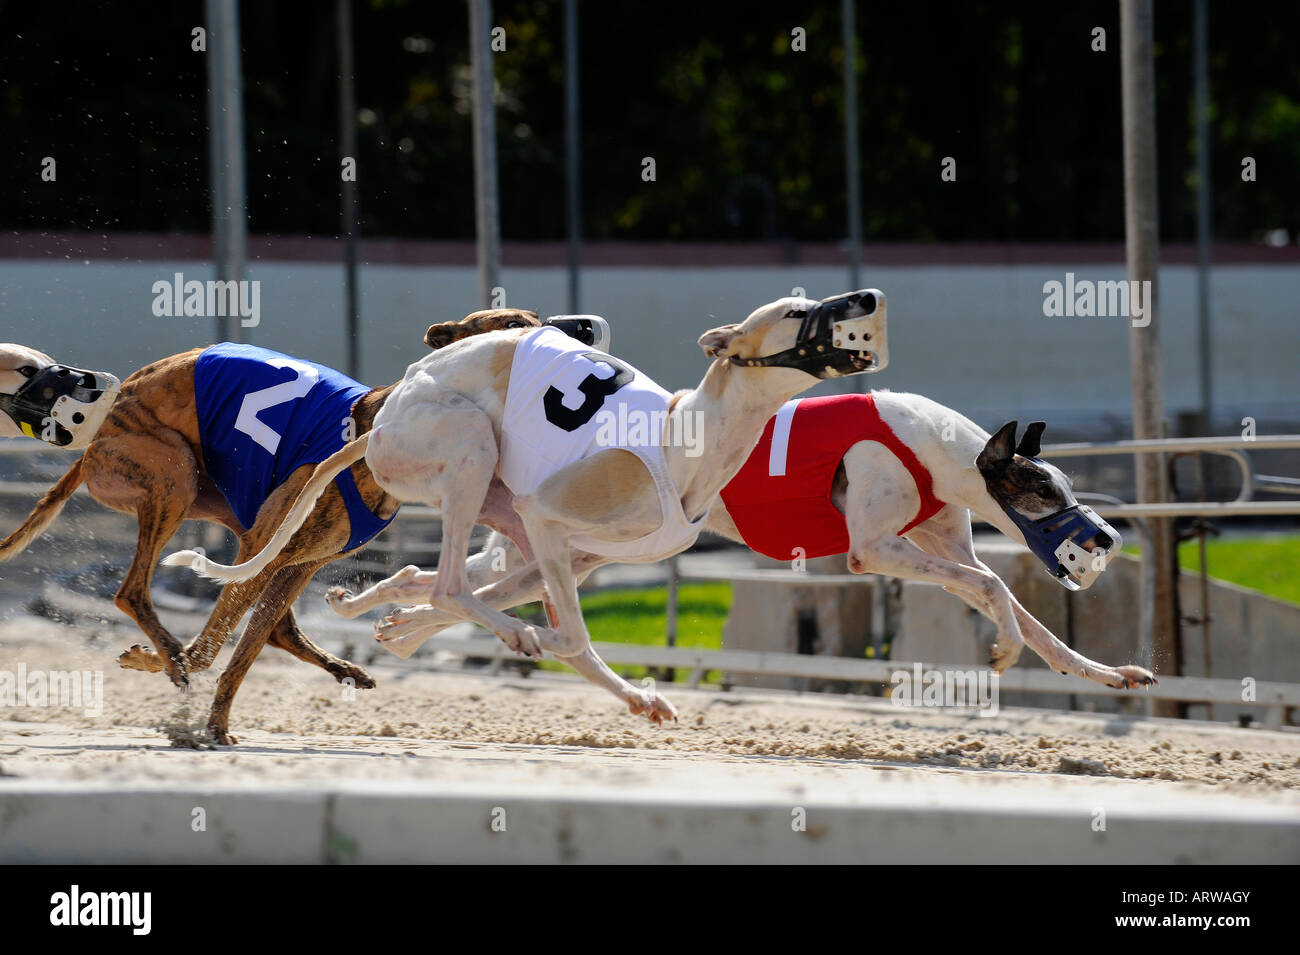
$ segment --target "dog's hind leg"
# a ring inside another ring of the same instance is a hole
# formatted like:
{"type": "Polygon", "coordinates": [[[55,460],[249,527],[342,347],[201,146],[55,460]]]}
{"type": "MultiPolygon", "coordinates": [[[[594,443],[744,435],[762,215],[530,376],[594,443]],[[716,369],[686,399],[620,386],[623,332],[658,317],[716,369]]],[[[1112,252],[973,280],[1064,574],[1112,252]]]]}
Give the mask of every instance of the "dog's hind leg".
{"type": "Polygon", "coordinates": [[[292,605],[319,567],[319,562],[279,568],[273,571],[273,577],[263,593],[237,646],[230,663],[219,679],[217,690],[207,724],[208,734],[212,741],[224,745],[232,745],[238,740],[229,734],[230,713],[234,698],[244,678],[277,624],[284,616],[284,608],[292,605]]]}
{"type": "MultiPolygon", "coordinates": [[[[494,475],[476,522],[494,529],[482,551],[467,560],[466,571],[471,589],[477,590],[532,560],[532,553],[520,520],[513,508],[513,496],[501,481],[494,475]]],[[[425,571],[413,565],[408,565],[387,579],[376,584],[359,594],[355,594],[340,585],[332,588],[326,593],[326,603],[339,615],[352,619],[371,609],[385,604],[420,600],[431,592],[438,573],[425,571]]]]}
{"type": "MultiPolygon", "coordinates": [[[[410,657],[426,640],[459,621],[461,617],[428,605],[399,608],[386,617],[377,627],[376,637],[385,649],[404,659],[410,657]]],[[[545,598],[544,584],[538,565],[534,562],[519,568],[501,579],[475,590],[474,596],[494,609],[505,609],[545,598]]],[[[607,558],[576,551],[573,555],[573,570],[579,584],[596,568],[610,562],[607,558]]]]}
{"type": "MultiPolygon", "coordinates": [[[[376,682],[362,667],[335,656],[317,646],[298,626],[291,605],[276,623],[268,637],[269,644],[285,651],[299,659],[322,668],[341,683],[349,679],[354,687],[364,689],[374,688],[376,682]]],[[[317,568],[327,562],[322,561],[317,568]]]]}
{"type": "MultiPolygon", "coordinates": [[[[414,565],[407,565],[395,574],[358,594],[353,594],[341,586],[331,588],[325,595],[326,602],[333,611],[346,618],[352,619],[372,609],[387,604],[424,600],[432,590],[438,571],[424,571],[414,565]]],[[[491,534],[482,550],[468,558],[465,568],[469,586],[476,594],[480,588],[496,583],[526,563],[522,555],[510,540],[499,534],[491,534]]]]}
{"type": "Polygon", "coordinates": [[[495,610],[473,596],[466,571],[470,536],[486,497],[499,457],[491,418],[462,395],[443,389],[432,390],[421,404],[403,416],[372,431],[365,461],[379,484],[391,495],[406,501],[420,501],[441,509],[443,534],[436,577],[429,592],[429,604],[475,622],[495,633],[513,649],[538,658],[542,653],[538,629],[495,610]]]}
{"type": "Polygon", "coordinates": [[[558,624],[556,642],[543,645],[592,683],[605,689],[626,703],[632,715],[644,715],[656,724],[677,719],[677,712],[672,703],[648,687],[636,688],[613,672],[593,650],[578,599],[577,578],[573,569],[573,555],[568,538],[569,524],[547,517],[548,505],[539,498],[547,494],[547,484],[538,495],[519,499],[517,505],[537,557],[537,562],[556,613],[558,624]]]}

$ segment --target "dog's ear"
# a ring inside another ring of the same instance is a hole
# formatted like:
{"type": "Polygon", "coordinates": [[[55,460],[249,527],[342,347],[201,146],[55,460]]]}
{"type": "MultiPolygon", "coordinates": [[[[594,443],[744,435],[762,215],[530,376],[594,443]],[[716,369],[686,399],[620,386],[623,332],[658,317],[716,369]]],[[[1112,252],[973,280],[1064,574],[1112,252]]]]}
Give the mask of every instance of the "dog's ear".
{"type": "Polygon", "coordinates": [[[740,328],[739,324],[731,324],[710,330],[702,335],[698,341],[699,345],[710,358],[729,357],[732,353],[731,346],[740,328]]]}
{"type": "Polygon", "coordinates": [[[1046,421],[1034,421],[1027,426],[1024,434],[1016,448],[1014,453],[1027,457],[1038,457],[1041,452],[1041,437],[1046,427],[1046,421]]]}
{"type": "Polygon", "coordinates": [[[990,438],[974,463],[981,474],[987,476],[999,472],[1009,464],[1015,452],[1015,437],[1018,426],[1018,420],[1012,420],[1004,425],[990,438]]]}
{"type": "Polygon", "coordinates": [[[436,350],[452,343],[458,339],[460,328],[460,323],[455,321],[449,321],[431,325],[428,329],[424,338],[425,342],[431,349],[436,350]]]}

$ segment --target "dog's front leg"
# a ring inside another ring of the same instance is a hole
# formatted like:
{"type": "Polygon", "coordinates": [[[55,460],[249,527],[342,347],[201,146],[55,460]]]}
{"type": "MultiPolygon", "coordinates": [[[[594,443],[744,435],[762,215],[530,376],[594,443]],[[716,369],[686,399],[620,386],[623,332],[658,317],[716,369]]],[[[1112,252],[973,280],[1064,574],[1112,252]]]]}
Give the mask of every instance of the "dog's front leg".
{"type": "MultiPolygon", "coordinates": [[[[1137,666],[1109,667],[1086,658],[1064,644],[1044,625],[1025,609],[1010,591],[1002,584],[1020,627],[1025,643],[1057,672],[1073,674],[1117,689],[1156,684],[1157,680],[1149,671],[1137,666]]],[[[913,535],[922,549],[986,572],[1002,583],[974,552],[968,512],[962,510],[950,514],[945,511],[914,530],[913,535]]],[[[993,618],[982,605],[971,603],[965,594],[946,588],[968,602],[975,609],[993,618]]]]}
{"type": "Polygon", "coordinates": [[[635,687],[612,671],[593,650],[578,599],[577,579],[573,571],[567,524],[544,517],[545,508],[533,497],[518,499],[516,504],[537,559],[537,563],[556,614],[558,624],[555,643],[543,642],[546,648],[592,683],[607,690],[625,702],[634,715],[644,715],[656,724],[677,719],[677,711],[671,703],[652,689],[635,687]]]}

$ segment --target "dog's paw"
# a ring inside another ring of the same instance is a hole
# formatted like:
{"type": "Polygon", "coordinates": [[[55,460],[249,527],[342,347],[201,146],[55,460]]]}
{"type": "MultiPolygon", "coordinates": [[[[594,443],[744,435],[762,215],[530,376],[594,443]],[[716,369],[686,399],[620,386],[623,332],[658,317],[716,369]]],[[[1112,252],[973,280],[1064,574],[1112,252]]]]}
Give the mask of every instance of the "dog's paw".
{"type": "Polygon", "coordinates": [[[351,602],[355,599],[355,595],[349,590],[341,586],[334,586],[327,591],[324,598],[327,605],[332,611],[339,615],[350,619],[357,615],[350,607],[351,602]]]}
{"type": "Polygon", "coordinates": [[[1153,686],[1158,685],[1158,679],[1150,671],[1135,665],[1128,665],[1115,668],[1120,680],[1109,685],[1118,688],[1131,689],[1143,686],[1153,686]]]}
{"type": "Polygon", "coordinates": [[[676,722],[678,718],[677,710],[670,701],[649,690],[644,690],[636,697],[629,701],[629,710],[634,715],[645,715],[653,724],[660,725],[669,720],[676,722]]]}
{"type": "Polygon", "coordinates": [[[137,670],[147,672],[160,672],[164,669],[162,661],[154,651],[137,644],[122,652],[118,658],[120,668],[137,670]]]}
{"type": "Polygon", "coordinates": [[[375,623],[375,631],[376,639],[385,642],[408,634],[418,629],[422,626],[421,618],[436,609],[428,605],[422,606],[410,606],[397,608],[375,623]]]}
{"type": "Polygon", "coordinates": [[[995,671],[1000,674],[1008,669],[1017,662],[1024,645],[1022,641],[1013,642],[1004,636],[1000,636],[990,649],[989,666],[995,671]]]}
{"type": "Polygon", "coordinates": [[[541,660],[544,654],[541,637],[541,632],[537,627],[527,624],[512,628],[499,635],[511,650],[525,655],[536,660],[541,660]]]}
{"type": "Polygon", "coordinates": [[[331,666],[330,671],[340,683],[348,679],[352,679],[354,688],[371,689],[376,686],[376,681],[363,668],[342,660],[338,665],[331,666]]]}
{"type": "Polygon", "coordinates": [[[228,746],[233,746],[238,744],[238,738],[230,733],[227,728],[209,724],[206,730],[207,741],[213,745],[228,746]]]}

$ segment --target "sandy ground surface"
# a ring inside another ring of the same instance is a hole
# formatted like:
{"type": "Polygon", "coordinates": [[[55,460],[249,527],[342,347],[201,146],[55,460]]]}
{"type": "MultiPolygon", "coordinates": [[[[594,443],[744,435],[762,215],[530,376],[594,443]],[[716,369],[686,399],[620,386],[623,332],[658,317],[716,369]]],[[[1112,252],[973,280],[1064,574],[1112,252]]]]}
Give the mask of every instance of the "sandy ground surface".
{"type": "Polygon", "coordinates": [[[202,727],[215,685],[215,672],[195,676],[192,692],[184,696],[159,675],[121,671],[114,659],[133,640],[125,629],[72,626],[14,612],[0,626],[0,671],[68,669],[103,671],[102,714],[55,706],[0,708],[0,786],[9,779],[111,782],[301,782],[332,779],[417,779],[445,772],[438,755],[473,750],[486,757],[536,763],[539,776],[547,757],[580,762],[585,751],[604,765],[646,766],[684,759],[733,766],[737,777],[758,764],[906,770],[1009,778],[1031,774],[1037,784],[1086,785],[1085,777],[1129,780],[1166,791],[1197,791],[1293,805],[1300,815],[1300,733],[1181,721],[1149,720],[1007,708],[994,718],[975,718],[933,710],[901,710],[880,699],[675,688],[668,692],[681,713],[680,723],[660,729],[626,713],[612,697],[577,680],[551,675],[498,677],[462,672],[429,672],[394,659],[370,667],[380,686],[370,691],[349,691],[316,669],[268,649],[253,669],[234,705],[232,728],[240,746],[212,751],[177,748],[202,727]]]}

